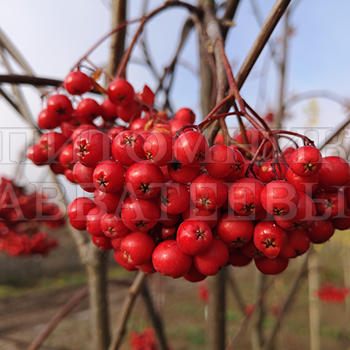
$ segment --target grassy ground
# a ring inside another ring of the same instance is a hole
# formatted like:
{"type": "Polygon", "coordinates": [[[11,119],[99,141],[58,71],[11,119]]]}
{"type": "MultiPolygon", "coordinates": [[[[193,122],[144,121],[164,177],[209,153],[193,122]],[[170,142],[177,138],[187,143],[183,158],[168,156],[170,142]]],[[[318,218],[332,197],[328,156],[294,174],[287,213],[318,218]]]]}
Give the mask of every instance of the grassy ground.
{"type": "MultiPolygon", "coordinates": [[[[27,343],[41,330],[43,326],[71,296],[74,292],[82,288],[86,280],[83,272],[61,274],[53,277],[42,277],[33,287],[4,285],[0,286],[0,312],[3,316],[0,320],[0,350],[25,349],[27,343]]],[[[149,281],[155,303],[165,319],[166,331],[173,350],[207,349],[208,325],[205,316],[206,305],[198,296],[198,286],[182,280],[173,280],[152,275],[149,281]]],[[[291,350],[309,349],[308,310],[308,295],[307,280],[305,279],[286,318],[277,341],[276,349],[291,350]]],[[[76,350],[89,349],[89,317],[86,299],[60,324],[47,340],[43,349],[76,350]]],[[[350,349],[350,329],[344,304],[327,304],[321,303],[321,328],[322,350],[350,349]]],[[[267,313],[264,325],[266,333],[270,331],[276,319],[276,312],[282,304],[291,284],[293,278],[300,264],[300,258],[291,263],[287,271],[274,282],[269,292],[266,304],[267,313]]],[[[320,278],[322,282],[332,283],[339,286],[344,286],[340,244],[336,240],[326,245],[318,254],[320,263],[320,278]]],[[[239,284],[246,303],[254,303],[253,292],[255,269],[253,265],[248,267],[234,270],[235,277],[239,284]]],[[[228,286],[227,327],[228,338],[231,339],[239,329],[243,318],[228,286]]],[[[151,324],[141,298],[135,305],[134,311],[128,325],[128,330],[140,331],[151,324]]],[[[112,327],[116,324],[121,304],[126,292],[126,288],[110,284],[110,294],[112,327]]],[[[133,275],[113,265],[109,272],[111,279],[121,278],[132,279],[133,275]]],[[[249,326],[240,338],[236,349],[251,349],[249,326]]],[[[129,349],[128,336],[122,348],[129,349]]]]}

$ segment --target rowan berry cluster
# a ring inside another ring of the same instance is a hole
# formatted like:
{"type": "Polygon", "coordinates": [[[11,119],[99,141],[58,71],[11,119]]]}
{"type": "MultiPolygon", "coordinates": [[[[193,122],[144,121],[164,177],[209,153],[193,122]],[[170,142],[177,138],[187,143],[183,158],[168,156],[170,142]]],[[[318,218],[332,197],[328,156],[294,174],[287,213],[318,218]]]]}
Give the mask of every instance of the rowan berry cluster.
{"type": "Polygon", "coordinates": [[[23,188],[17,185],[11,180],[4,178],[0,178],[0,250],[10,255],[15,256],[32,255],[36,254],[43,255],[47,255],[51,250],[57,246],[57,242],[55,238],[50,238],[46,232],[42,231],[44,225],[50,228],[56,228],[61,226],[64,222],[63,214],[55,204],[49,202],[46,197],[42,194],[35,192],[27,194],[23,188]]]}
{"type": "Polygon", "coordinates": [[[79,184],[86,192],[93,193],[93,198],[78,197],[69,205],[68,214],[72,226],[80,230],[86,230],[91,235],[93,243],[102,249],[114,249],[114,259],[127,270],[140,269],[148,273],[158,272],[176,278],[182,277],[193,282],[203,280],[206,276],[215,275],[224,265],[243,266],[254,260],[256,267],[265,274],[278,274],[287,267],[289,260],[305,253],[312,243],[323,243],[333,235],[335,229],[350,228],[350,193],[347,187],[350,180],[348,162],[338,157],[322,157],[320,151],[309,143],[301,147],[288,147],[276,157],[276,137],[252,128],[235,136],[233,144],[227,146],[218,142],[211,147],[198,126],[193,126],[195,115],[189,108],[180,108],[170,120],[166,112],[155,110],[153,92],[146,86],[142,93],[136,93],[132,85],[124,79],[118,78],[109,84],[104,101],[100,104],[94,99],[80,97],[92,88],[95,82],[81,71],[70,72],[65,81],[65,89],[71,95],[79,95],[79,103],[75,107],[67,96],[62,94],[52,95],[47,101],[46,109],[40,113],[38,123],[42,129],[54,129],[60,127],[62,133],[51,131],[43,135],[39,143],[28,150],[28,156],[37,165],[49,164],[56,173],[64,174],[69,181],[79,184]],[[116,121],[123,121],[125,126],[117,125],[116,121]]]}

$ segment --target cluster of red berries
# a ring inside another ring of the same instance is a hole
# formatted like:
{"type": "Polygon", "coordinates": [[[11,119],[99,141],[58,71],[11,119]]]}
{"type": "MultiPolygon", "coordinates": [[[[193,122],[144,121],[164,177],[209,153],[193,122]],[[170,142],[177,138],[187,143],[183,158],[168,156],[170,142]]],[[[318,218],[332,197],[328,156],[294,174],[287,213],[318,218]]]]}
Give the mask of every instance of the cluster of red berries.
{"type": "Polygon", "coordinates": [[[69,74],[65,81],[66,92],[81,99],[74,109],[67,95],[52,95],[47,102],[47,108],[39,114],[39,126],[46,129],[61,128],[62,133],[51,131],[43,135],[39,143],[29,150],[28,155],[37,165],[49,164],[55,172],[64,173],[69,180],[78,184],[86,191],[93,193],[94,198],[78,197],[69,205],[68,214],[72,226],[80,230],[86,230],[91,234],[93,243],[102,249],[114,249],[114,259],[127,270],[141,269],[147,273],[158,272],[176,278],[182,277],[193,282],[203,280],[206,276],[216,274],[224,265],[245,266],[253,260],[260,271],[267,274],[281,273],[287,266],[289,259],[305,253],[312,243],[323,243],[333,235],[335,228],[342,229],[350,227],[350,193],[346,187],[350,180],[348,162],[338,157],[322,157],[318,149],[312,146],[285,149],[277,165],[274,156],[272,140],[266,140],[260,130],[248,129],[245,135],[237,134],[234,145],[215,144],[210,147],[206,138],[195,128],[188,128],[195,120],[195,114],[188,108],[179,109],[171,120],[166,113],[153,109],[154,95],[147,86],[142,93],[135,93],[133,86],[124,79],[118,78],[109,84],[105,100],[100,104],[93,99],[80,97],[82,93],[90,91],[94,81],[82,72],[77,71],[69,74]],[[245,148],[258,155],[259,162],[250,163],[245,148]],[[125,122],[125,126],[115,124],[117,118],[125,122]],[[243,140],[248,140],[248,145],[241,147],[243,140]]]}
{"type": "Polygon", "coordinates": [[[55,204],[49,202],[44,195],[36,192],[30,194],[26,194],[23,188],[15,184],[12,180],[1,178],[0,183],[0,250],[12,256],[33,255],[33,254],[46,255],[57,246],[57,241],[53,238],[49,238],[46,232],[42,232],[42,226],[45,225],[50,228],[56,228],[64,224],[63,214],[55,204]]]}
{"type": "Polygon", "coordinates": [[[158,349],[157,342],[154,329],[152,328],[145,328],[142,332],[138,333],[134,332],[135,331],[130,331],[130,349],[133,350],[156,350],[158,349]]]}
{"type": "Polygon", "coordinates": [[[349,288],[340,288],[336,286],[329,284],[322,286],[317,292],[317,294],[320,300],[327,303],[343,303],[348,295],[349,291],[349,288]]]}

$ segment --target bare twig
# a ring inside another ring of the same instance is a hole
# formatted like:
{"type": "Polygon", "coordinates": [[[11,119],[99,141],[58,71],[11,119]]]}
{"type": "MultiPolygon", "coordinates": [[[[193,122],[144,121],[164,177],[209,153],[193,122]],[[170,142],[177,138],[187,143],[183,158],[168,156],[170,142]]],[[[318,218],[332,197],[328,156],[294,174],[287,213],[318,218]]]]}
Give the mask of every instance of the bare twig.
{"type": "Polygon", "coordinates": [[[296,275],[290,290],[286,299],[276,320],[273,328],[269,336],[264,345],[263,350],[268,350],[272,348],[279,330],[282,324],[283,319],[285,318],[286,314],[291,306],[295,300],[301,282],[306,275],[308,267],[308,259],[311,252],[311,248],[305,255],[301,264],[299,271],[296,275]]]}
{"type": "MultiPolygon", "coordinates": [[[[233,19],[234,18],[238,8],[240,1],[241,0],[227,0],[226,2],[226,6],[224,14],[220,20],[223,24],[225,21],[229,21],[233,19]]],[[[222,35],[224,39],[225,39],[229,30],[230,29],[226,26],[223,26],[222,29],[222,35]]]]}
{"type": "Polygon", "coordinates": [[[76,293],[73,296],[52,318],[41,333],[37,336],[29,346],[27,350],[38,350],[47,338],[52,332],[63,318],[69,314],[88,294],[88,288],[84,287],[76,293]]]}
{"type": "Polygon", "coordinates": [[[249,52],[238,73],[236,79],[239,90],[244,83],[247,77],[269,39],[272,33],[289,4],[290,4],[291,0],[277,0],[274,5],[267,18],[258,36],[249,52]]]}
{"type": "Polygon", "coordinates": [[[127,296],[121,309],[118,325],[114,333],[112,340],[108,349],[111,350],[115,350],[119,349],[123,339],[123,337],[126,331],[126,325],[130,315],[137,296],[141,290],[146,275],[141,271],[139,271],[136,276],[132,284],[129,289],[129,292],[127,296]]]}
{"type": "Polygon", "coordinates": [[[319,148],[321,150],[335,139],[350,123],[350,116],[347,116],[344,122],[329,136],[319,148]]]}
{"type": "Polygon", "coordinates": [[[158,340],[161,350],[168,350],[169,348],[161,316],[160,315],[157,311],[154,305],[150,291],[146,280],[144,280],[141,292],[142,292],[142,296],[143,298],[154,328],[157,335],[158,340]]]}
{"type": "MultiPolygon", "coordinates": [[[[124,52],[125,41],[126,31],[126,26],[115,33],[115,35],[111,39],[109,58],[109,61],[107,67],[107,71],[110,75],[114,75],[123,56],[124,52]]],[[[112,25],[112,28],[116,28],[126,21],[127,4],[126,0],[112,0],[111,3],[112,25]]]]}
{"type": "Polygon", "coordinates": [[[231,271],[228,275],[227,277],[227,281],[229,285],[238,305],[240,311],[244,316],[246,313],[246,304],[240,290],[233,273],[235,271],[231,271]]]}

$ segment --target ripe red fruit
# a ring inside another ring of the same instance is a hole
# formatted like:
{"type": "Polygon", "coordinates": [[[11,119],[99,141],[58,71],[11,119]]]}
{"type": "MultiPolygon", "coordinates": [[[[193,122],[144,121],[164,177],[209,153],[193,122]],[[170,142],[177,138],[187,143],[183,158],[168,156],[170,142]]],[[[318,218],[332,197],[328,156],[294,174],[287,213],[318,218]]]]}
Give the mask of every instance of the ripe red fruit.
{"type": "MultiPolygon", "coordinates": [[[[252,152],[255,153],[263,140],[264,140],[264,136],[263,135],[259,130],[255,129],[250,129],[246,130],[246,135],[248,143],[248,145],[251,149],[252,152]]],[[[270,141],[268,141],[263,147],[259,153],[261,155],[269,156],[271,153],[272,149],[272,145],[270,141]]],[[[242,144],[246,144],[246,143],[241,133],[240,133],[235,136],[235,140],[242,144]]]]}
{"type": "Polygon", "coordinates": [[[86,217],[89,211],[95,207],[95,203],[90,199],[85,197],[78,197],[69,204],[68,209],[68,215],[70,223],[73,227],[79,230],[83,230],[86,229],[86,217]]]}
{"type": "Polygon", "coordinates": [[[271,275],[278,274],[282,272],[287,268],[289,261],[288,259],[282,257],[278,257],[274,259],[262,258],[256,259],[254,260],[255,264],[259,271],[263,273],[264,274],[271,275]]]}
{"type": "Polygon", "coordinates": [[[337,192],[330,192],[332,193],[325,192],[321,192],[316,195],[314,199],[316,204],[318,214],[323,216],[323,218],[332,218],[338,216],[344,216],[345,212],[346,204],[344,193],[342,190],[337,192]]]}
{"type": "Polygon", "coordinates": [[[329,156],[331,157],[326,157],[322,159],[322,163],[321,168],[319,174],[319,181],[320,185],[327,187],[327,188],[335,186],[341,186],[347,183],[349,176],[349,165],[346,160],[339,157],[333,156],[329,156]]]}
{"type": "Polygon", "coordinates": [[[118,117],[123,120],[123,121],[128,123],[135,119],[135,118],[139,118],[141,114],[141,106],[136,102],[132,102],[131,104],[127,105],[117,105],[116,108],[118,117]]]}
{"type": "Polygon", "coordinates": [[[111,101],[112,102],[118,105],[122,105],[124,106],[128,105],[133,101],[135,93],[133,88],[131,84],[124,79],[120,78],[111,82],[108,87],[108,96],[111,101]]]}
{"type": "Polygon", "coordinates": [[[86,231],[93,235],[99,236],[103,236],[103,232],[100,223],[101,219],[105,213],[104,211],[97,207],[93,207],[95,208],[90,209],[86,217],[86,231]]]}
{"type": "Polygon", "coordinates": [[[107,98],[107,99],[102,102],[100,106],[101,108],[101,114],[102,118],[106,121],[114,121],[117,117],[116,105],[113,103],[107,98]]]}
{"type": "Polygon", "coordinates": [[[121,218],[113,214],[111,214],[105,213],[101,219],[101,228],[105,236],[109,237],[110,238],[120,238],[126,236],[129,232],[129,231],[123,223],[121,218]]]}
{"type": "Polygon", "coordinates": [[[134,131],[139,130],[144,130],[145,127],[148,121],[146,118],[137,118],[132,121],[129,128],[134,131]]]}
{"type": "Polygon", "coordinates": [[[300,176],[307,177],[305,176],[310,176],[318,172],[320,169],[322,161],[322,156],[319,150],[312,146],[305,146],[297,149],[290,155],[289,160],[289,165],[293,172],[300,176]]]}
{"type": "Polygon", "coordinates": [[[228,182],[233,182],[242,177],[243,177],[245,170],[245,166],[246,162],[241,152],[234,146],[230,146],[230,147],[233,151],[234,155],[234,164],[233,162],[231,171],[225,179],[228,182]]]}
{"type": "Polygon", "coordinates": [[[249,242],[252,238],[254,229],[254,225],[252,221],[248,220],[245,216],[244,218],[226,214],[222,217],[218,223],[217,228],[217,232],[221,239],[227,244],[231,247],[235,247],[237,248],[242,246],[249,242]]]}
{"type": "Polygon", "coordinates": [[[129,257],[120,250],[115,250],[114,255],[113,255],[115,260],[120,266],[129,271],[133,271],[138,269],[134,266],[129,259],[129,257]]]}
{"type": "Polygon", "coordinates": [[[178,131],[182,128],[188,124],[185,122],[173,119],[172,118],[169,122],[170,126],[171,135],[174,136],[176,135],[177,131],[178,131]]]}
{"type": "Polygon", "coordinates": [[[288,231],[288,235],[287,241],[280,253],[280,256],[286,258],[294,258],[305,253],[309,248],[310,246],[310,240],[308,236],[307,231],[304,229],[299,228],[291,231],[288,231]]]}
{"type": "Polygon", "coordinates": [[[47,153],[45,153],[45,151],[40,145],[36,144],[30,146],[27,151],[27,156],[34,164],[39,166],[42,165],[46,164],[48,161],[47,153]]]}
{"type": "Polygon", "coordinates": [[[92,124],[81,124],[83,125],[79,125],[73,132],[71,136],[72,142],[74,143],[77,138],[85,131],[90,130],[96,130],[96,127],[92,124]]]}
{"type": "Polygon", "coordinates": [[[57,95],[52,95],[47,101],[47,113],[49,114],[48,118],[52,118],[52,120],[58,119],[60,122],[69,120],[71,118],[73,111],[72,103],[68,97],[64,95],[56,94],[57,95]]]}
{"type": "Polygon", "coordinates": [[[208,143],[205,137],[200,133],[196,131],[187,131],[179,136],[176,140],[174,144],[174,155],[178,161],[186,165],[195,164],[200,164],[205,160],[208,153],[209,147],[208,143]]]}
{"type": "Polygon", "coordinates": [[[173,239],[176,237],[174,237],[176,232],[176,228],[174,227],[163,227],[161,231],[161,236],[163,240],[169,239],[173,239]]]}
{"type": "Polygon", "coordinates": [[[169,134],[161,133],[154,133],[147,137],[143,146],[144,151],[146,156],[148,160],[154,163],[159,166],[168,164],[172,159],[172,138],[169,134]]]}
{"type": "Polygon", "coordinates": [[[121,194],[117,192],[113,193],[111,193],[103,192],[97,189],[94,193],[94,200],[97,206],[98,206],[103,210],[109,213],[113,213],[114,214],[119,213],[121,206],[121,194]]]}
{"type": "Polygon", "coordinates": [[[67,139],[60,133],[52,131],[42,135],[40,139],[39,144],[43,151],[43,152],[47,158],[47,159],[51,160],[58,157],[60,153],[63,149],[65,146],[67,139]]]}
{"type": "Polygon", "coordinates": [[[192,124],[194,124],[195,118],[195,114],[191,109],[187,108],[181,108],[175,113],[174,118],[176,120],[186,123],[187,125],[192,124]]]}
{"type": "Polygon", "coordinates": [[[155,245],[152,239],[148,234],[141,232],[132,232],[122,239],[120,247],[121,251],[128,256],[128,261],[135,265],[141,265],[146,263],[151,260],[152,256],[153,248],[154,250],[155,245]]]}
{"type": "Polygon", "coordinates": [[[60,123],[60,126],[62,134],[68,139],[70,139],[74,131],[75,131],[79,124],[76,120],[71,120],[69,121],[65,121],[60,123]]]}
{"type": "Polygon", "coordinates": [[[164,181],[163,174],[158,166],[156,166],[145,161],[131,165],[128,169],[125,176],[125,180],[127,188],[130,194],[138,198],[143,199],[147,199],[154,198],[158,195],[160,191],[164,181]]]}
{"type": "Polygon", "coordinates": [[[296,215],[296,204],[298,200],[297,192],[294,186],[285,181],[279,180],[275,180],[277,181],[272,181],[267,184],[266,185],[261,193],[261,201],[262,205],[267,212],[274,215],[283,216],[288,214],[292,215],[296,215]]]}
{"type": "Polygon", "coordinates": [[[279,163],[280,167],[279,168],[278,164],[274,164],[272,160],[269,160],[265,162],[259,168],[258,174],[257,175],[259,179],[265,183],[267,183],[274,180],[278,180],[283,179],[287,169],[286,165],[282,163],[279,163]]]}
{"type": "Polygon", "coordinates": [[[133,231],[140,231],[145,232],[147,231],[156,225],[160,215],[159,205],[158,207],[153,201],[133,198],[127,198],[124,202],[121,212],[121,217],[126,227],[133,231]]]}
{"type": "Polygon", "coordinates": [[[115,126],[110,129],[109,128],[108,135],[111,139],[112,140],[120,133],[126,130],[125,127],[121,126],[117,125],[119,126],[115,126]]]}
{"type": "Polygon", "coordinates": [[[208,156],[205,165],[208,172],[210,176],[218,178],[224,178],[228,176],[232,171],[236,159],[234,150],[230,147],[223,145],[215,145],[210,147],[208,156]]]}
{"type": "Polygon", "coordinates": [[[301,191],[306,193],[311,196],[313,192],[315,192],[318,186],[319,182],[319,171],[315,174],[308,176],[304,177],[300,176],[295,173],[289,168],[286,173],[286,180],[290,183],[299,191],[301,191]]]}
{"type": "Polygon", "coordinates": [[[161,274],[170,276],[174,278],[178,278],[186,275],[191,267],[192,262],[192,258],[181,251],[178,246],[175,240],[167,240],[160,243],[154,250],[152,255],[152,259],[153,265],[156,271],[160,272],[161,274]]]}
{"type": "Polygon", "coordinates": [[[68,169],[72,170],[75,162],[74,163],[73,154],[73,145],[71,144],[69,144],[64,147],[59,156],[59,161],[65,169],[68,169]]]}
{"type": "Polygon", "coordinates": [[[73,168],[73,175],[76,182],[80,185],[82,189],[88,192],[93,192],[95,191],[95,187],[93,183],[93,175],[94,169],[89,167],[87,167],[79,162],[76,162],[73,168]]]}
{"type": "Polygon", "coordinates": [[[45,109],[39,113],[38,120],[38,124],[39,128],[44,129],[53,129],[59,126],[59,125],[61,121],[56,113],[47,113],[49,112],[45,109]]]}
{"type": "Polygon", "coordinates": [[[227,264],[229,258],[229,254],[227,246],[219,239],[214,238],[208,250],[204,254],[194,256],[194,265],[198,271],[205,275],[215,275],[219,270],[219,269],[227,264]]]}
{"type": "Polygon", "coordinates": [[[108,250],[113,249],[113,247],[110,239],[106,237],[98,236],[93,235],[91,238],[94,245],[98,247],[99,249],[104,250],[108,250]]]}
{"type": "Polygon", "coordinates": [[[333,236],[334,232],[334,227],[331,221],[329,220],[316,220],[318,221],[313,221],[311,225],[308,230],[308,235],[310,239],[311,242],[316,243],[323,243],[327,241],[333,236]]]}
{"type": "Polygon", "coordinates": [[[228,196],[230,205],[233,210],[239,215],[247,216],[252,214],[254,215],[262,209],[261,204],[260,198],[262,190],[264,189],[264,185],[260,181],[253,178],[246,178],[237,181],[231,185],[228,196]]]}
{"type": "Polygon", "coordinates": [[[186,166],[180,163],[176,162],[168,164],[168,172],[170,177],[173,181],[185,184],[191,182],[199,175],[200,171],[200,167],[198,166],[186,166]]]}
{"type": "Polygon", "coordinates": [[[65,88],[69,94],[74,95],[80,95],[86,92],[89,92],[92,88],[92,82],[90,78],[85,74],[79,71],[73,71],[68,74],[65,79],[64,84],[65,88]]]}
{"type": "Polygon", "coordinates": [[[206,223],[199,221],[195,221],[189,220],[181,223],[177,231],[177,243],[182,252],[189,255],[196,255],[201,254],[207,251],[211,245],[212,239],[212,233],[210,227],[206,223]]]}
{"type": "Polygon", "coordinates": [[[102,162],[97,165],[93,172],[93,180],[95,187],[101,191],[106,192],[117,192],[123,189],[124,183],[124,174],[125,172],[123,167],[117,162],[113,160],[107,160],[102,162]]]}
{"type": "Polygon", "coordinates": [[[201,273],[195,268],[194,264],[192,264],[190,269],[184,277],[186,280],[194,283],[197,282],[204,280],[207,276],[201,273]]]}
{"type": "Polygon", "coordinates": [[[82,133],[74,142],[74,152],[78,160],[84,165],[90,167],[95,167],[99,162],[110,158],[110,140],[108,136],[102,132],[95,130],[87,130],[82,133]]]}
{"type": "Polygon", "coordinates": [[[193,205],[189,205],[191,206],[182,214],[184,220],[190,220],[188,219],[202,221],[206,223],[212,228],[214,228],[217,224],[220,217],[220,214],[219,210],[210,211],[205,209],[199,209],[193,205]]]}
{"type": "Polygon", "coordinates": [[[191,183],[190,188],[190,192],[191,200],[195,203],[196,207],[200,209],[213,210],[220,207],[224,204],[227,199],[227,185],[220,180],[212,177],[208,175],[203,174],[198,177],[191,183]]]}
{"type": "Polygon", "coordinates": [[[161,210],[169,214],[175,215],[186,211],[189,206],[190,202],[190,197],[188,187],[182,184],[170,182],[164,185],[161,191],[161,210]]]}
{"type": "Polygon", "coordinates": [[[270,221],[263,222],[259,222],[255,227],[253,237],[254,244],[258,250],[260,250],[267,258],[272,259],[276,258],[279,254],[281,250],[286,242],[286,235],[285,231],[278,227],[274,222],[270,221]]]}
{"type": "Polygon", "coordinates": [[[229,263],[233,266],[235,266],[242,267],[247,265],[251,262],[253,258],[248,256],[242,252],[242,250],[238,248],[231,248],[230,251],[229,259],[229,263]]]}
{"type": "Polygon", "coordinates": [[[112,148],[112,154],[114,159],[119,161],[123,165],[130,165],[143,159],[145,155],[143,149],[144,140],[142,136],[140,136],[137,132],[129,131],[125,131],[120,133],[113,139],[112,148]]]}
{"type": "Polygon", "coordinates": [[[90,98],[84,98],[78,105],[76,109],[75,114],[80,123],[84,124],[85,123],[92,123],[94,119],[101,115],[101,108],[100,106],[94,99],[90,98]]]}

